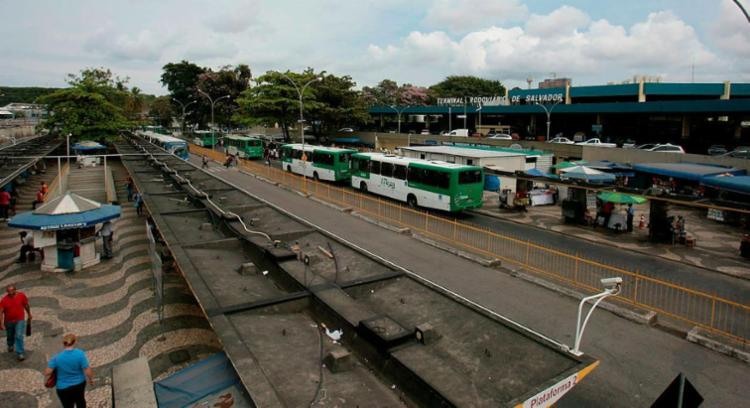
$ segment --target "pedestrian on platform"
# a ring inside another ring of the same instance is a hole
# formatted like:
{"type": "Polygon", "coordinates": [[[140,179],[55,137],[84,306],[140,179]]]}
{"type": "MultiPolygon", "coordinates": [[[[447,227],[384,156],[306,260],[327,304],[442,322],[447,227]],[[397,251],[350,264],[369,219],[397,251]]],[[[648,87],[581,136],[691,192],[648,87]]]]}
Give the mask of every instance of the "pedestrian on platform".
{"type": "Polygon", "coordinates": [[[113,257],[113,235],[112,224],[109,220],[103,223],[100,233],[102,237],[103,251],[102,258],[109,259],[113,257]]]}
{"type": "Polygon", "coordinates": [[[29,258],[33,257],[34,251],[35,250],[33,236],[26,231],[21,231],[19,234],[22,245],[20,249],[19,259],[18,257],[17,263],[25,263],[29,258]]]}
{"type": "Polygon", "coordinates": [[[48,184],[47,186],[46,182],[42,181],[40,184],[40,191],[46,196],[48,192],[48,184]]]}
{"type": "Polygon", "coordinates": [[[6,295],[0,301],[0,330],[6,330],[8,352],[16,352],[18,361],[25,361],[24,338],[26,331],[26,317],[30,323],[32,317],[28,300],[26,296],[23,292],[17,291],[15,285],[11,284],[6,287],[6,295]]]}
{"type": "Polygon", "coordinates": [[[9,192],[3,189],[0,193],[0,220],[7,220],[9,217],[9,213],[11,201],[11,196],[9,192]]]}
{"type": "Polygon", "coordinates": [[[142,214],[143,201],[142,197],[140,193],[136,192],[134,195],[135,205],[136,211],[138,216],[141,216],[142,214]]]}
{"type": "Polygon", "coordinates": [[[206,155],[203,155],[202,158],[202,169],[205,169],[209,167],[209,164],[208,159],[206,155]]]}
{"type": "Polygon", "coordinates": [[[133,199],[134,183],[132,177],[128,177],[126,186],[127,192],[127,201],[129,202],[133,199]]]}
{"type": "Polygon", "coordinates": [[[634,209],[632,204],[628,204],[627,213],[626,225],[627,227],[627,232],[632,232],[633,230],[633,222],[635,213],[635,209],[634,209]]]}
{"type": "Polygon", "coordinates": [[[36,197],[32,204],[32,209],[36,209],[37,205],[44,203],[45,195],[45,194],[41,189],[36,193],[36,197]]]}
{"type": "Polygon", "coordinates": [[[63,350],[50,359],[44,373],[46,380],[55,372],[56,378],[55,385],[57,394],[63,408],[86,408],[85,391],[87,383],[93,386],[93,372],[85,353],[81,350],[74,347],[77,340],[76,334],[68,333],[63,336],[63,350]]]}

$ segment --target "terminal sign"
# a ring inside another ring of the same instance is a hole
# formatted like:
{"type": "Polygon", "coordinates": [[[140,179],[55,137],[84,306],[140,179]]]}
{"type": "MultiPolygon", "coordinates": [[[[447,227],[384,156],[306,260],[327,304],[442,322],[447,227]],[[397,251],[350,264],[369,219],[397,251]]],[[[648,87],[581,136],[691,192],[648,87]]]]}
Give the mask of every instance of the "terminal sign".
{"type": "MultiPolygon", "coordinates": [[[[562,102],[564,99],[564,93],[548,93],[546,94],[528,94],[523,96],[523,100],[528,104],[539,103],[562,102]]],[[[522,99],[522,95],[513,95],[511,101],[514,104],[520,104],[522,99]]]]}
{"type": "Polygon", "coordinates": [[[495,96],[476,96],[474,97],[459,97],[437,98],[437,104],[441,106],[467,105],[488,106],[508,105],[509,103],[507,97],[495,96]]]}

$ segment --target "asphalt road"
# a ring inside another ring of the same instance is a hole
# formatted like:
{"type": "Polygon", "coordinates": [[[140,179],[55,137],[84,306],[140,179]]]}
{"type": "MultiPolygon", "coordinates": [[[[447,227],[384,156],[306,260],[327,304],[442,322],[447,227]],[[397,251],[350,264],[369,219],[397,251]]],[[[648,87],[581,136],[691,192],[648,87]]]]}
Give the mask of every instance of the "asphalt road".
{"type": "MultiPolygon", "coordinates": [[[[572,344],[578,301],[514,277],[505,272],[489,268],[449,254],[404,235],[394,233],[239,172],[212,164],[212,173],[351,242],[412,272],[447,288],[502,315],[566,344],[572,344]]],[[[628,407],[649,406],[679,372],[683,372],[706,399],[706,406],[744,406],[746,402],[745,390],[750,373],[750,365],[717,353],[655,328],[639,325],[602,310],[593,313],[582,342],[582,350],[601,360],[601,365],[559,403],[559,407],[628,407]]],[[[199,158],[192,160],[199,165],[199,158]]]]}
{"type": "Polygon", "coordinates": [[[462,215],[462,221],[490,228],[499,233],[517,237],[573,254],[577,253],[583,257],[603,263],[675,283],[700,291],[716,295],[741,303],[746,304],[750,302],[750,281],[728,276],[717,272],[654,256],[649,256],[637,251],[630,251],[604,244],[599,244],[572,236],[500,219],[476,213],[462,215]]]}

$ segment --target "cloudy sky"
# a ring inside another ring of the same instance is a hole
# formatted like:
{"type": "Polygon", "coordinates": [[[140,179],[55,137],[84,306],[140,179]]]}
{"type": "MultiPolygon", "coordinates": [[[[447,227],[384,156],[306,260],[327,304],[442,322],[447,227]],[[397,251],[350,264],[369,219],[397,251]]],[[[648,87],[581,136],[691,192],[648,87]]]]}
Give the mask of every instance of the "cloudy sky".
{"type": "MultiPolygon", "coordinates": [[[[535,82],[553,76],[572,78],[574,85],[592,85],[624,81],[636,75],[658,76],[668,82],[712,82],[719,81],[750,82],[750,25],[732,0],[641,0],[619,1],[583,0],[552,1],[494,0],[213,0],[69,0],[0,0],[0,86],[63,86],[66,73],[94,66],[105,66],[150,93],[165,94],[159,82],[162,65],[184,59],[210,67],[241,63],[248,64],[256,76],[268,70],[299,70],[310,67],[339,75],[351,75],[359,86],[373,85],[385,78],[427,87],[450,75],[473,75],[502,81],[505,85],[526,87],[525,78],[532,77],[535,82]]],[[[749,12],[750,0],[740,0],[749,12]]]]}

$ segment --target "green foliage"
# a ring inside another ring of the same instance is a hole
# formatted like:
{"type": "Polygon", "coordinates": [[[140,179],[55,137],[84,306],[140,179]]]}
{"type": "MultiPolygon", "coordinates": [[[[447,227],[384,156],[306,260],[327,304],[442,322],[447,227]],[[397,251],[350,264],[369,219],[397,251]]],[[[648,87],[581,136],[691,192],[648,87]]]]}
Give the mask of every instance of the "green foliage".
{"type": "MultiPolygon", "coordinates": [[[[256,79],[256,85],[245,90],[237,101],[239,108],[234,117],[237,122],[250,126],[257,125],[271,126],[277,122],[281,125],[286,139],[289,140],[289,125],[296,122],[298,115],[299,98],[294,86],[283,74],[273,71],[269,71],[256,79]]],[[[313,77],[304,79],[301,75],[287,72],[287,76],[295,81],[304,83],[313,77]]],[[[312,91],[308,88],[305,93],[305,104],[309,106],[312,91]]]]}
{"type": "Polygon", "coordinates": [[[4,106],[10,103],[35,103],[39,97],[52,93],[60,88],[23,87],[0,87],[0,106],[4,106]]]}
{"type": "MultiPolygon", "coordinates": [[[[186,122],[195,123],[203,122],[201,113],[205,112],[206,108],[199,106],[204,103],[199,97],[197,90],[197,86],[200,75],[208,70],[185,60],[184,60],[178,63],[167,63],[162,69],[161,82],[169,91],[171,97],[186,105],[195,99],[196,103],[191,105],[191,113],[186,115],[186,122]]],[[[175,110],[180,109],[179,104],[174,102],[175,110]]]]}
{"type": "Polygon", "coordinates": [[[172,121],[175,116],[180,116],[181,112],[178,114],[174,108],[170,96],[158,96],[150,103],[149,110],[149,116],[155,120],[157,124],[164,127],[168,127],[171,125],[172,121]]]}
{"type": "MultiPolygon", "coordinates": [[[[252,78],[250,67],[244,64],[240,64],[235,67],[230,65],[222,67],[217,71],[209,70],[198,76],[197,88],[209,95],[215,101],[224,96],[230,96],[215,103],[214,113],[216,124],[228,124],[233,123],[232,117],[234,112],[239,108],[236,100],[248,87],[252,78]]],[[[202,94],[198,93],[195,97],[198,101],[198,107],[196,108],[199,112],[202,124],[210,121],[210,101],[202,94]]]]}
{"type": "Polygon", "coordinates": [[[442,97],[488,96],[501,95],[505,95],[505,88],[500,81],[484,79],[472,76],[450,76],[438,84],[432,85],[429,89],[433,96],[437,98],[442,97]]]}
{"type": "Polygon", "coordinates": [[[362,91],[362,96],[367,106],[380,106],[384,105],[393,106],[393,105],[404,106],[426,105],[432,99],[427,88],[415,86],[410,84],[404,84],[400,86],[394,81],[386,79],[374,87],[364,87],[362,91]]]}
{"type": "MultiPolygon", "coordinates": [[[[355,90],[356,83],[348,76],[338,77],[334,75],[326,75],[324,71],[321,75],[321,81],[311,85],[315,92],[315,99],[318,104],[309,108],[310,114],[309,123],[312,123],[316,134],[320,134],[324,131],[334,131],[339,128],[362,124],[368,121],[370,117],[367,111],[367,107],[361,93],[355,90]]],[[[310,69],[305,74],[313,74],[310,69]]]]}
{"type": "Polygon", "coordinates": [[[48,129],[63,134],[72,134],[75,138],[88,139],[95,139],[112,137],[116,135],[118,131],[136,124],[140,117],[143,106],[139,88],[127,89],[127,78],[114,77],[110,70],[102,68],[89,68],[81,71],[80,75],[68,74],[68,80],[69,88],[61,89],[39,98],[39,103],[46,104],[51,113],[42,125],[48,129]]]}

